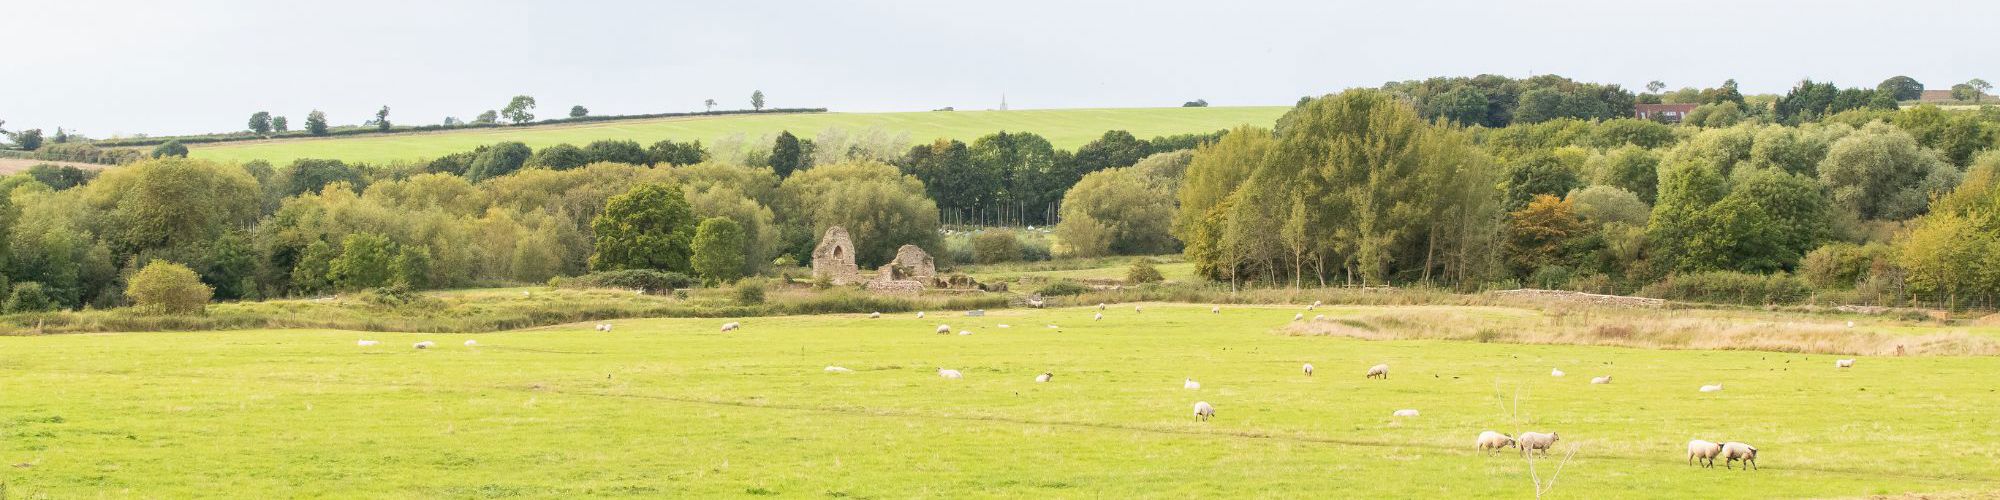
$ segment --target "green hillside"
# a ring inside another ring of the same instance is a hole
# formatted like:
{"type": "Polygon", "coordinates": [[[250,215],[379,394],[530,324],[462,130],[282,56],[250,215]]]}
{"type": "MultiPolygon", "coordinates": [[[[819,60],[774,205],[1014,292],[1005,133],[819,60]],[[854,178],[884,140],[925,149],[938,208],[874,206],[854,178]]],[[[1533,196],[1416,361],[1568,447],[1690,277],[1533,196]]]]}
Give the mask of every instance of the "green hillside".
{"type": "Polygon", "coordinates": [[[575,125],[492,129],[337,138],[226,143],[194,146],[191,157],[240,161],[259,159],[280,162],[309,157],[375,162],[429,158],[503,141],[520,141],[537,148],[558,143],[584,144],[601,139],[629,139],[647,143],[663,139],[700,140],[709,144],[733,135],[753,139],[787,130],[806,138],[832,127],[857,132],[880,129],[893,134],[907,134],[911,143],[946,137],[967,141],[1000,130],[1033,132],[1047,137],[1057,148],[1075,148],[1113,129],[1126,130],[1141,138],[1182,133],[1207,132],[1243,124],[1271,125],[1288,107],[1145,108],[873,113],[838,113],[705,117],[601,122],[575,125]]]}

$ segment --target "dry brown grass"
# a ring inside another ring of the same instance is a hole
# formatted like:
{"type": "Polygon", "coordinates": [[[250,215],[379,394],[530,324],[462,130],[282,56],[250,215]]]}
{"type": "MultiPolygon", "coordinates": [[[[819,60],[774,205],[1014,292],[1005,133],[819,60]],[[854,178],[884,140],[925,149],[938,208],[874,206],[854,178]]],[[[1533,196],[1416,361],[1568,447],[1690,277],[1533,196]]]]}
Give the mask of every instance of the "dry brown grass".
{"type": "Polygon", "coordinates": [[[1761,317],[1704,312],[1646,311],[1629,309],[1572,307],[1538,310],[1519,310],[1517,314],[1496,314],[1475,309],[1420,308],[1296,323],[1282,329],[1288,335],[1334,335],[1369,340],[1424,339],[1535,344],[1599,345],[1659,349],[1739,350],[1857,355],[1911,355],[2000,355],[2000,340],[1958,331],[1910,334],[1879,331],[1879,327],[1908,325],[1876,323],[1849,329],[1843,322],[1813,318],[1761,317]]]}

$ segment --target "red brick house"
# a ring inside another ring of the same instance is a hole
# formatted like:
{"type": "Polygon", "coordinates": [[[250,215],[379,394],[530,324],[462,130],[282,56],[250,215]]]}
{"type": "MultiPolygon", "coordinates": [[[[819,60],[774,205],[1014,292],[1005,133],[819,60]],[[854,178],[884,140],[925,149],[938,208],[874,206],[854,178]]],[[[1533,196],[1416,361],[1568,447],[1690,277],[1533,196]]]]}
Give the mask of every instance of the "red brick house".
{"type": "Polygon", "coordinates": [[[1644,120],[1654,120],[1669,123],[1679,123],[1698,105],[1689,103],[1682,104],[1635,104],[1635,117],[1644,120]]]}

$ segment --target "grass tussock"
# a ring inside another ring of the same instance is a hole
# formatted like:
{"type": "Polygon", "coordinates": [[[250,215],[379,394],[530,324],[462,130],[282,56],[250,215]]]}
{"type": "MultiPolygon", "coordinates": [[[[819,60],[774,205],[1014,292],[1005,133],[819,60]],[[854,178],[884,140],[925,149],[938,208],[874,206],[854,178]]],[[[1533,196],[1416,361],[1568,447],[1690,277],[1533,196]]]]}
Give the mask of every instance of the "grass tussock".
{"type": "Polygon", "coordinates": [[[1876,330],[1878,324],[1853,328],[1839,322],[1803,318],[1791,319],[1750,318],[1726,314],[1644,314],[1608,309],[1536,311],[1516,315],[1488,314],[1475,309],[1424,309],[1292,323],[1281,331],[1289,335],[1332,335],[1368,340],[1441,340],[1535,344],[1595,345],[1659,349],[1738,350],[1877,356],[1901,355],[2000,355],[2000,340],[1961,332],[1947,332],[1917,335],[1887,333],[1876,330]]]}

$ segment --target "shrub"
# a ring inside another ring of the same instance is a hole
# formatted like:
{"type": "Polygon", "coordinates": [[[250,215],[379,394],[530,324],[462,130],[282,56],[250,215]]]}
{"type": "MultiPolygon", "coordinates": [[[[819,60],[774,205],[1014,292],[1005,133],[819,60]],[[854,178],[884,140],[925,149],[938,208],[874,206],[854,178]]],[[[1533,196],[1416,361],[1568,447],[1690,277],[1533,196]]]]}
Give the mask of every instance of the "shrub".
{"type": "Polygon", "coordinates": [[[1043,296],[1068,296],[1079,295],[1090,291],[1090,287],[1071,281],[1063,280],[1049,283],[1038,289],[1036,293],[1043,296]]]}
{"type": "Polygon", "coordinates": [[[735,290],[735,297],[738,303],[745,306],[764,304],[766,297],[764,285],[761,281],[755,280],[747,280],[740,283],[735,290]]]}
{"type": "Polygon", "coordinates": [[[202,314],[213,292],[212,288],[202,283],[196,273],[184,265],[160,260],[156,260],[147,265],[130,279],[125,293],[138,307],[168,314],[202,314]]]}
{"type": "Polygon", "coordinates": [[[1133,260],[1127,274],[1126,280],[1130,283],[1137,284],[1159,282],[1165,280],[1150,258],[1138,258],[1133,260]]]}
{"type": "Polygon", "coordinates": [[[564,280],[563,285],[575,288],[613,288],[638,289],[650,294],[655,294],[694,286],[696,280],[684,274],[646,269],[625,270],[597,272],[564,280]]]}
{"type": "Polygon", "coordinates": [[[691,245],[691,264],[695,271],[711,285],[733,282],[743,275],[744,261],[744,230],[736,221],[727,217],[713,217],[701,222],[697,227],[691,245]]]}
{"type": "Polygon", "coordinates": [[[435,305],[442,307],[442,303],[417,292],[407,285],[401,284],[393,284],[393,285],[370,289],[359,294],[360,300],[372,304],[391,307],[397,307],[414,304],[435,305]]]}
{"type": "Polygon", "coordinates": [[[1023,249],[1019,240],[1012,231],[1002,230],[986,230],[972,237],[973,261],[980,264],[988,264],[1018,261],[1023,259],[1023,249]]]}
{"type": "Polygon", "coordinates": [[[1802,302],[1811,296],[1811,290],[1804,280],[1785,274],[1762,275],[1723,271],[1668,276],[1665,280],[1644,287],[1638,295],[1672,300],[1740,304],[1745,305],[1793,304],[1802,302]]]}
{"type": "Polygon", "coordinates": [[[155,147],[151,153],[151,157],[155,158],[170,157],[187,157],[189,153],[189,149],[181,143],[172,139],[155,147]]]}
{"type": "Polygon", "coordinates": [[[5,312],[10,313],[41,312],[55,309],[56,305],[53,299],[49,297],[46,289],[41,283],[33,282],[22,282],[14,285],[5,302],[5,312]]]}

